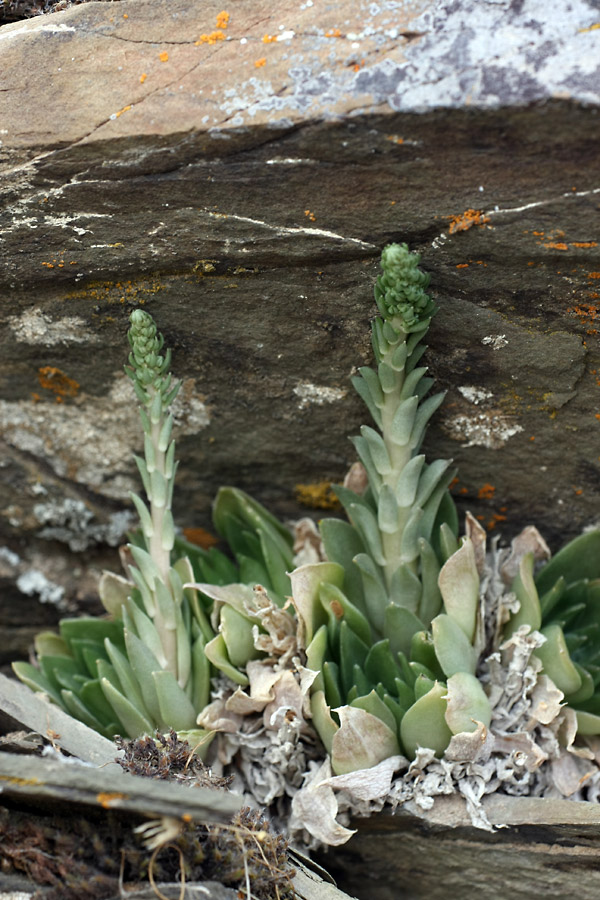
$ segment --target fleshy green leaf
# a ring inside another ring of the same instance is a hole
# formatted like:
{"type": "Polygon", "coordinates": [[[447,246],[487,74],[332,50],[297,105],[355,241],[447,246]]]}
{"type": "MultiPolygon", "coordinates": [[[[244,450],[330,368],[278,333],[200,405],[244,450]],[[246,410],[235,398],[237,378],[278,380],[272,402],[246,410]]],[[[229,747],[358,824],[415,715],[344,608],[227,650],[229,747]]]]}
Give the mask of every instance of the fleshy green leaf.
{"type": "Polygon", "coordinates": [[[137,738],[145,734],[152,734],[154,730],[153,726],[149,720],[120,692],[115,687],[108,679],[104,678],[100,683],[105,696],[118,718],[121,722],[129,738],[137,738]]]}
{"type": "Polygon", "coordinates": [[[411,643],[414,633],[423,630],[423,622],[407,608],[391,604],[386,607],[384,615],[384,635],[390,642],[391,651],[395,654],[400,652],[409,655],[411,643]]]}
{"type": "Polygon", "coordinates": [[[325,583],[330,583],[341,589],[344,581],[344,571],[341,566],[333,562],[322,562],[298,567],[290,575],[293,605],[303,625],[305,634],[305,644],[309,644],[316,631],[321,625],[326,623],[326,615],[318,599],[320,584],[325,583]]]}
{"type": "Polygon", "coordinates": [[[567,584],[583,579],[593,580],[600,577],[600,530],[595,530],[578,536],[559,551],[541,570],[536,578],[536,586],[540,596],[551,590],[559,578],[563,576],[567,584]]]}
{"type": "Polygon", "coordinates": [[[477,729],[477,723],[482,723],[488,728],[491,721],[491,709],[490,702],[479,680],[473,675],[465,671],[460,671],[448,678],[447,685],[447,708],[445,716],[448,725],[453,734],[464,732],[471,732],[477,729]]]}
{"type": "Polygon", "coordinates": [[[511,588],[516,595],[520,603],[520,608],[511,618],[505,629],[506,636],[510,636],[522,625],[526,624],[530,626],[531,631],[540,629],[542,622],[542,617],[538,594],[533,577],[534,558],[531,552],[523,556],[519,566],[519,570],[512,583],[511,588]]]}
{"type": "Polygon", "coordinates": [[[393,417],[389,432],[389,439],[397,446],[403,447],[409,445],[418,409],[418,398],[413,396],[400,403],[393,417]]]}
{"type": "Polygon", "coordinates": [[[393,729],[378,717],[362,709],[344,705],[335,710],[340,719],[340,728],[335,733],[331,741],[331,758],[333,771],[337,775],[371,767],[388,758],[399,754],[400,749],[396,735],[396,725],[394,721],[393,729]]]}
{"type": "Polygon", "coordinates": [[[557,625],[550,625],[540,631],[546,639],[545,643],[535,651],[535,655],[542,661],[544,671],[552,680],[557,687],[566,695],[572,694],[580,690],[582,686],[582,678],[572,662],[566,645],[563,630],[557,625]]]}
{"type": "Polygon", "coordinates": [[[447,705],[445,697],[447,692],[446,686],[436,682],[429,692],[416,701],[405,714],[402,720],[400,732],[402,743],[409,759],[413,759],[419,747],[428,748],[434,751],[437,756],[442,756],[452,737],[452,733],[446,721],[445,716],[447,705]]]}
{"type": "Polygon", "coordinates": [[[474,675],[478,657],[476,651],[457,622],[447,614],[440,614],[433,620],[431,625],[436,656],[443,671],[448,678],[458,672],[468,672],[474,675]]]}
{"type": "Polygon", "coordinates": [[[446,613],[460,626],[470,643],[474,640],[479,597],[479,578],[472,541],[468,537],[459,549],[447,561],[441,569],[438,581],[446,613]]]}
{"type": "Polygon", "coordinates": [[[396,498],[399,506],[407,508],[414,504],[417,493],[421,473],[426,457],[422,454],[413,457],[404,467],[401,472],[396,485],[396,498]]]}
{"type": "Polygon", "coordinates": [[[330,709],[326,701],[324,691],[316,691],[311,698],[311,711],[313,724],[321,739],[328,754],[331,754],[333,738],[339,727],[332,718],[330,709]]]}
{"type": "Polygon", "coordinates": [[[197,712],[186,694],[179,685],[171,672],[163,670],[153,672],[153,678],[158,698],[162,722],[178,731],[192,728],[196,723],[197,712]]]}
{"type": "Polygon", "coordinates": [[[228,657],[226,644],[222,634],[219,634],[205,645],[205,653],[208,660],[219,670],[233,681],[243,687],[247,686],[249,682],[247,676],[232,665],[228,657]]]}

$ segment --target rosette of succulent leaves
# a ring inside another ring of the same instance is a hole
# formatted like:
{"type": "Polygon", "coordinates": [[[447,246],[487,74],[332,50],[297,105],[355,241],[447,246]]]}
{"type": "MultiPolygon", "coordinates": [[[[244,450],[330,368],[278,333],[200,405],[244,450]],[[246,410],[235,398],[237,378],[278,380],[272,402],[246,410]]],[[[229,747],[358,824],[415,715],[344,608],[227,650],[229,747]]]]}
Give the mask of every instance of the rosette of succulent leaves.
{"type": "Polygon", "coordinates": [[[172,728],[203,752],[212,736],[196,726],[197,717],[209,702],[214,665],[240,684],[248,683],[242,666],[257,654],[252,642],[252,628],[260,619],[230,605],[221,610],[213,629],[209,620],[213,601],[188,585],[201,581],[217,586],[246,581],[263,584],[282,605],[290,584],[286,574],[292,567],[292,538],[290,532],[256,502],[239,490],[221,489],[214,510],[216,527],[228,541],[236,562],[214,547],[207,551],[176,537],[171,508],[176,467],[170,408],[180,387],[169,374],[171,351],[162,352],[164,343],[150,315],[139,309],[132,313],[129,334],[131,349],[127,371],[139,400],[144,439],[144,457],[135,457],[148,502],[131,493],[141,524],[129,547],[127,578],[105,571],[100,582],[100,597],[109,616],[64,619],[60,623],[60,633],[44,632],[35,639],[37,665],[19,661],[12,666],[18,677],[32,688],[43,692],[73,716],[108,737],[123,733],[132,738],[172,728]]]}
{"type": "Polygon", "coordinates": [[[534,653],[542,662],[543,671],[563,694],[565,703],[575,711],[578,736],[600,735],[600,587],[600,531],[594,530],[580,535],[565,546],[535,574],[533,553],[526,554],[521,561],[519,571],[512,583],[512,591],[519,601],[520,608],[509,620],[503,631],[503,636],[507,637],[523,626],[528,626],[531,631],[539,631],[546,641],[534,653]]]}

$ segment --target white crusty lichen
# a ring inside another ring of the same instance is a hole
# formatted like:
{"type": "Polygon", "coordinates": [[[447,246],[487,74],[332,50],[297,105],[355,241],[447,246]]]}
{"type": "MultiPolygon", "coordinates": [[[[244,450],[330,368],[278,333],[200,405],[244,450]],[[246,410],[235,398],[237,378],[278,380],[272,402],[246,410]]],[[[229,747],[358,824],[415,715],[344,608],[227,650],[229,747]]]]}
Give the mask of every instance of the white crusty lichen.
{"type": "Polygon", "coordinates": [[[70,498],[64,498],[56,503],[50,501],[36,504],[33,508],[33,513],[37,520],[43,527],[38,533],[39,537],[48,540],[56,540],[67,544],[73,552],[80,552],[95,544],[106,543],[110,546],[117,546],[134,521],[134,514],[126,509],[111,513],[105,523],[98,522],[94,514],[82,500],[70,498]]]}

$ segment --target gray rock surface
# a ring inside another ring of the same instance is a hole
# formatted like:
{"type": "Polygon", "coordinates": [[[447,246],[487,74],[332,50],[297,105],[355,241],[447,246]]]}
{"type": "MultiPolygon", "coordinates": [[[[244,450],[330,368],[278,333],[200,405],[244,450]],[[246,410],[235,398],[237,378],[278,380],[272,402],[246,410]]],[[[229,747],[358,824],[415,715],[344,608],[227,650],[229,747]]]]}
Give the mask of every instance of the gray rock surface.
{"type": "Polygon", "coordinates": [[[335,2],[239,0],[233,5],[123,0],[119,4],[91,3],[0,28],[0,319],[0,545],[3,621],[10,634],[0,648],[0,663],[24,654],[33,633],[69,609],[94,610],[96,576],[133,520],[127,491],[138,486],[130,451],[141,449],[133,394],[123,371],[128,313],[140,303],[154,315],[174,351],[174,371],[185,382],[177,408],[179,469],[175,516],[182,527],[209,526],[211,497],[223,482],[244,487],[282,516],[299,514],[295,485],[340,479],[354,457],[349,439],[366,417],[348,382],[355,367],[369,363],[373,282],[382,245],[400,239],[421,252],[440,309],[430,333],[429,365],[448,397],[426,437],[430,455],[452,456],[460,467],[456,501],[508,536],[533,520],[554,547],[598,518],[600,491],[600,355],[596,331],[600,305],[598,104],[600,15],[595,4],[576,0],[555,10],[542,2],[335,2]]]}

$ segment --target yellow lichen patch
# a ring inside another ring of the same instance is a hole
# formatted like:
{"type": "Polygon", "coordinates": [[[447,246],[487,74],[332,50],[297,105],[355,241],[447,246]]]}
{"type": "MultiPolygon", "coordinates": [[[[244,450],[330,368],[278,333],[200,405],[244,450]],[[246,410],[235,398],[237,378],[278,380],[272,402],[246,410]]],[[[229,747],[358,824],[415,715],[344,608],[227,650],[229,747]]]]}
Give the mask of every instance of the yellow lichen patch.
{"type": "Polygon", "coordinates": [[[36,778],[23,778],[14,776],[0,775],[0,780],[6,782],[10,784],[21,786],[32,786],[42,784],[43,782],[36,778]]]}
{"type": "Polygon", "coordinates": [[[159,54],[159,58],[161,62],[165,63],[169,60],[169,56],[168,52],[164,51],[163,51],[159,54]]]}
{"type": "Polygon", "coordinates": [[[264,43],[270,43],[277,42],[277,35],[273,35],[265,34],[262,39],[263,44],[264,43]]]}
{"type": "Polygon", "coordinates": [[[457,232],[469,230],[473,226],[482,226],[489,222],[489,216],[485,216],[482,210],[477,210],[470,208],[460,214],[446,217],[450,220],[449,233],[453,234],[457,232]]]}
{"type": "Polygon", "coordinates": [[[219,543],[219,539],[208,531],[200,527],[189,527],[183,529],[183,534],[186,540],[204,549],[208,549],[211,547],[215,546],[219,543]]]}
{"type": "Polygon", "coordinates": [[[115,117],[118,118],[124,113],[128,111],[132,108],[131,104],[124,107],[115,114],[115,117]]]}
{"type": "Polygon", "coordinates": [[[141,84],[143,84],[147,78],[147,74],[146,73],[142,73],[140,76],[139,80],[141,84]]]}
{"type": "Polygon", "coordinates": [[[339,501],[333,490],[333,483],[328,481],[317,482],[319,483],[305,484],[295,484],[294,493],[296,501],[305,506],[315,509],[338,509],[340,505],[339,501]]]}
{"type": "Polygon", "coordinates": [[[254,65],[257,69],[258,68],[265,66],[266,62],[266,57],[263,57],[256,60],[255,60],[254,65]]]}
{"type": "Polygon", "coordinates": [[[600,23],[595,23],[590,26],[584,28],[578,29],[579,34],[580,33],[585,33],[600,29],[600,23]]]}
{"type": "Polygon", "coordinates": [[[335,28],[325,32],[324,36],[327,38],[339,38],[343,37],[343,36],[339,28],[335,28]]]}
{"type": "Polygon", "coordinates": [[[316,218],[314,214],[308,209],[307,208],[304,212],[305,216],[312,222],[316,221],[316,218]]]}
{"type": "Polygon", "coordinates": [[[56,402],[62,402],[65,397],[75,397],[79,390],[80,385],[73,379],[69,378],[66,374],[56,367],[50,366],[45,366],[38,369],[38,379],[41,387],[51,391],[55,394],[56,402]]]}
{"type": "MultiPolygon", "coordinates": [[[[96,302],[102,301],[109,304],[130,302],[143,305],[148,297],[166,289],[166,285],[158,281],[140,279],[139,281],[111,282],[92,282],[87,287],[73,291],[66,295],[65,299],[84,299],[96,302]]],[[[124,246],[119,242],[111,246],[116,248],[124,246]]]]}
{"type": "Polygon", "coordinates": [[[97,802],[105,809],[109,809],[118,804],[122,800],[127,799],[128,795],[120,792],[99,792],[96,797],[97,802]]]}
{"type": "Polygon", "coordinates": [[[230,15],[227,11],[224,10],[217,14],[216,21],[216,25],[217,29],[226,29],[229,23],[230,15]]]}

